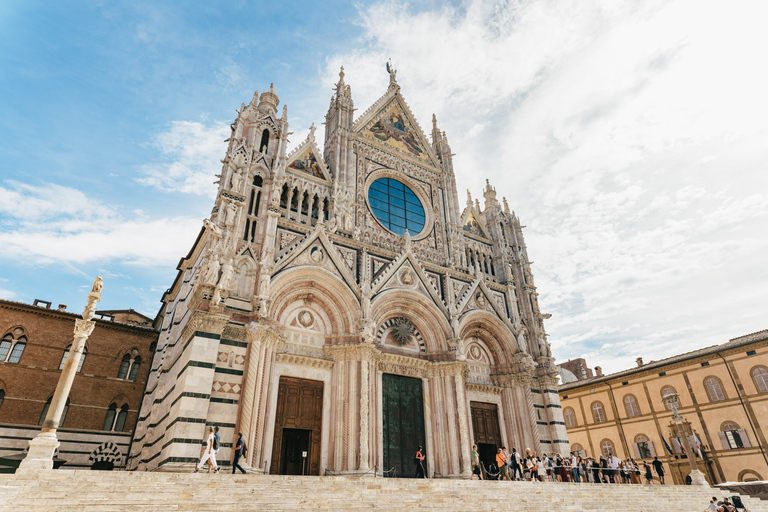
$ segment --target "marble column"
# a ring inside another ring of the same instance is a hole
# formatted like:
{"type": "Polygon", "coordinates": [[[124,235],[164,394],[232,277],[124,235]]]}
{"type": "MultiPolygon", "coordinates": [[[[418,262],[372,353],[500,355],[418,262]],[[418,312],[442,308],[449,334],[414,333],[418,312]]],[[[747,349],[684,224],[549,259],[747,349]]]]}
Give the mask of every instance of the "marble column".
{"type": "Polygon", "coordinates": [[[92,320],[96,310],[96,304],[100,301],[103,282],[100,275],[94,282],[85,308],[81,319],[76,319],[74,331],[74,339],[66,361],[59,378],[56,389],[47,413],[41,432],[29,442],[29,449],[27,455],[20,463],[19,472],[53,469],[53,456],[60,443],[57,439],[56,432],[83,353],[85,342],[94,329],[95,324],[92,320]]]}

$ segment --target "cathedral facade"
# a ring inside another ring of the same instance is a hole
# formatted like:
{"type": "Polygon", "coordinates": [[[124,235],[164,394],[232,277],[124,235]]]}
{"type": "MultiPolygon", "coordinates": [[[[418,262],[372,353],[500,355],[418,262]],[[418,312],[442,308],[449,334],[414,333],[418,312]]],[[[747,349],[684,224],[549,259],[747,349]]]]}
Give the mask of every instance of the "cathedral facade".
{"type": "Polygon", "coordinates": [[[228,462],[233,440],[240,431],[249,449],[245,461],[254,471],[276,474],[373,474],[411,477],[416,448],[425,447],[427,473],[434,477],[469,477],[471,445],[477,442],[486,465],[501,445],[544,452],[569,450],[557,389],[558,372],[547,341],[520,221],[490,185],[485,188],[483,208],[468,195],[464,209],[460,206],[450,147],[433,116],[430,143],[404,100],[392,69],[387,92],[355,120],[352,95],[342,69],[325,120],[325,139],[321,148],[311,127],[308,137],[289,153],[287,107],[278,115],[279,100],[272,86],[238,111],[222,166],[216,203],[188,255],[180,261],[176,280],[165,294],[157,325],[161,332],[127,465],[132,469],[190,469],[199,456],[206,425],[219,426],[223,438],[219,459],[228,462]]]}

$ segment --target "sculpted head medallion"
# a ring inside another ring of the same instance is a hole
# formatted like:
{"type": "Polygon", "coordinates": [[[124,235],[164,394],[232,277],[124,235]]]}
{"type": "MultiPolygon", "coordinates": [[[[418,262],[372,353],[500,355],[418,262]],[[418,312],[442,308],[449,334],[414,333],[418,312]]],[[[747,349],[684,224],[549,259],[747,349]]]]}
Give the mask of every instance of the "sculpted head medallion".
{"type": "Polygon", "coordinates": [[[310,312],[306,310],[302,310],[297,317],[298,321],[303,327],[307,328],[311,326],[314,322],[313,316],[310,312]]]}
{"type": "Polygon", "coordinates": [[[313,262],[318,263],[322,262],[324,258],[324,255],[322,249],[318,247],[314,247],[310,252],[310,258],[313,262]]]}

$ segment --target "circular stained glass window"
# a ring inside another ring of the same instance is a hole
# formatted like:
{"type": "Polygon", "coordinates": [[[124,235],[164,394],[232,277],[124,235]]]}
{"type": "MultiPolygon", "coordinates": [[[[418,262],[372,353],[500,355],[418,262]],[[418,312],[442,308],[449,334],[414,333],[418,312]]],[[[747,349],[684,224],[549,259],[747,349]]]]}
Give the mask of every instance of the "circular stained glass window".
{"type": "Polygon", "coordinates": [[[382,178],[372,182],[368,192],[370,206],[377,220],[386,228],[399,235],[404,235],[406,230],[411,234],[417,234],[422,230],[425,224],[425,211],[420,201],[410,188],[395,179],[387,178],[382,178]]]}

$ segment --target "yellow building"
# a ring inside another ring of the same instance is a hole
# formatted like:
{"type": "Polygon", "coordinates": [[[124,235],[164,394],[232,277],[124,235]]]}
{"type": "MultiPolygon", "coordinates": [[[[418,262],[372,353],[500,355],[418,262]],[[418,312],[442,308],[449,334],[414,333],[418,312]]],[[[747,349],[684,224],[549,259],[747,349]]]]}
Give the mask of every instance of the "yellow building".
{"type": "Polygon", "coordinates": [[[596,457],[611,452],[623,459],[630,457],[651,461],[655,455],[664,463],[667,483],[684,483],[690,469],[669,410],[662,403],[662,396],[676,392],[680,398],[680,413],[694,450],[698,442],[701,454],[696,454],[699,467],[711,484],[729,481],[754,481],[768,478],[766,427],[768,423],[768,329],[754,333],[733,339],[726,343],[643,364],[641,357],[635,368],[604,376],[599,367],[595,367],[595,376],[588,374],[582,360],[563,363],[563,380],[559,392],[571,450],[596,457]]]}

